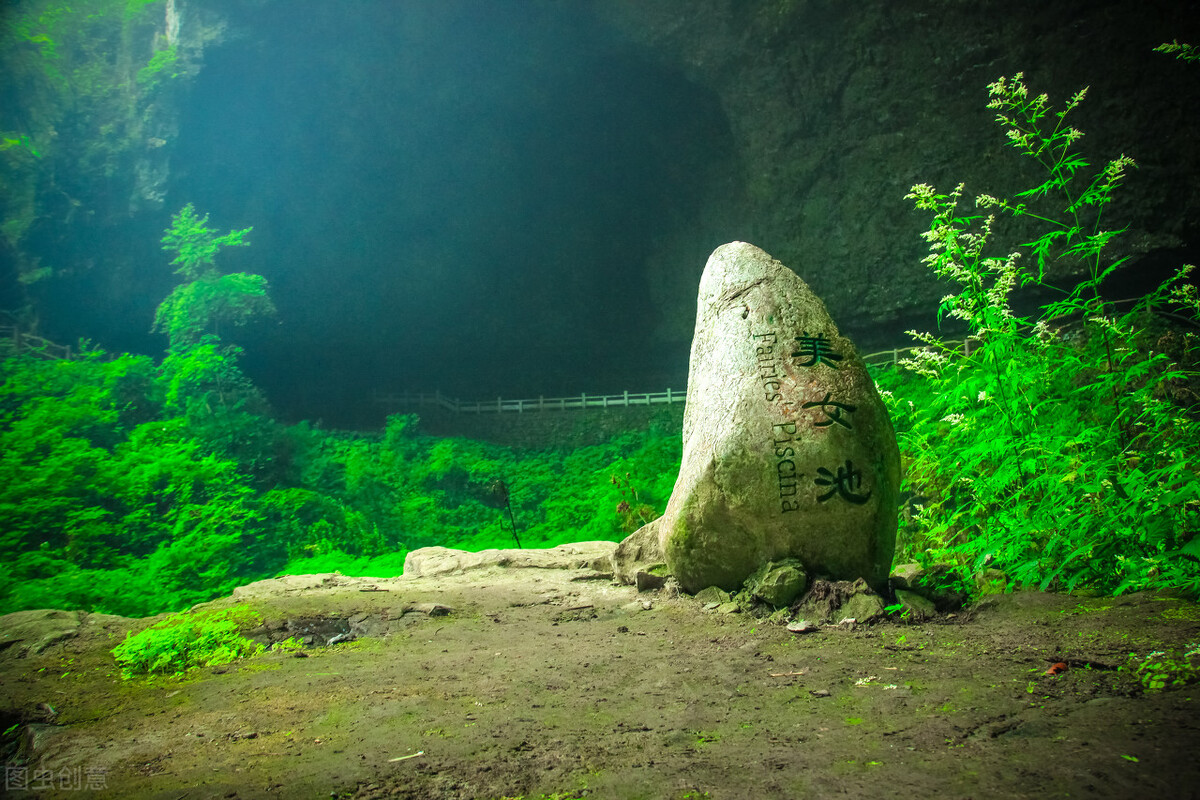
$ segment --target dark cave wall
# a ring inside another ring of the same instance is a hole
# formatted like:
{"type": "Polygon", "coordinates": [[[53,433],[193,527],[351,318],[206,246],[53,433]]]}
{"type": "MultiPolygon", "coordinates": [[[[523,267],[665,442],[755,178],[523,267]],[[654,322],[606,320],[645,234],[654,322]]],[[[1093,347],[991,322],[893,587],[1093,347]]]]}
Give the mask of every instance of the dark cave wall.
{"type": "MultiPolygon", "coordinates": [[[[1013,192],[1033,185],[1018,152],[1008,146],[987,108],[987,83],[1023,70],[1030,87],[1059,105],[1085,84],[1092,88],[1073,120],[1087,135],[1079,145],[1094,165],[1126,153],[1140,164],[1106,215],[1113,227],[1131,228],[1112,252],[1133,257],[1113,291],[1129,293],[1143,287],[1147,278],[1179,265],[1196,243],[1200,154],[1194,129],[1200,89],[1200,67],[1150,51],[1161,42],[1197,40],[1200,4],[1189,2],[1019,2],[776,0],[602,0],[596,13],[720,96],[734,135],[739,189],[715,196],[710,218],[736,221],[734,238],[751,240],[797,271],[825,299],[836,319],[867,346],[891,344],[910,323],[927,321],[943,292],[920,261],[928,253],[918,235],[929,223],[904,197],[913,183],[929,183],[945,192],[965,181],[968,194],[1013,192]]],[[[651,283],[675,305],[664,311],[663,338],[691,339],[694,310],[689,306],[704,259],[668,240],[650,262],[651,283]]]]}

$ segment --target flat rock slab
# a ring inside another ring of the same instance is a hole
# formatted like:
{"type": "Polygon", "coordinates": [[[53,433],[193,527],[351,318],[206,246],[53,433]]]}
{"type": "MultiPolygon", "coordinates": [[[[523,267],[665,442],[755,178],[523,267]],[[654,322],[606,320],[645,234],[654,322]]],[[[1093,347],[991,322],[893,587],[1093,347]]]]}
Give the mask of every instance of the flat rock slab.
{"type": "Polygon", "coordinates": [[[22,654],[31,653],[39,653],[50,645],[76,635],[82,619],[85,615],[77,611],[45,610],[28,610],[6,615],[0,619],[4,622],[0,629],[0,650],[16,646],[22,654]]]}
{"type": "Polygon", "coordinates": [[[490,567],[501,567],[513,569],[609,569],[609,560],[618,543],[605,541],[591,541],[565,544],[550,549],[495,549],[471,552],[440,547],[427,547],[410,552],[405,559],[404,575],[408,577],[426,577],[457,574],[490,567]]]}
{"type": "Polygon", "coordinates": [[[0,651],[21,657],[38,654],[52,646],[74,638],[82,631],[102,630],[114,624],[126,621],[121,617],[97,613],[44,609],[22,611],[0,616],[0,651]]]}
{"type": "Polygon", "coordinates": [[[284,596],[336,590],[353,589],[361,592],[388,591],[399,588],[412,579],[480,572],[490,569],[593,570],[609,572],[611,555],[617,546],[614,542],[592,541],[566,544],[553,548],[535,549],[495,549],[473,552],[440,547],[427,547],[412,551],[406,556],[403,576],[388,578],[354,577],[335,572],[284,576],[259,581],[234,589],[231,598],[236,601],[275,596],[284,596]]]}

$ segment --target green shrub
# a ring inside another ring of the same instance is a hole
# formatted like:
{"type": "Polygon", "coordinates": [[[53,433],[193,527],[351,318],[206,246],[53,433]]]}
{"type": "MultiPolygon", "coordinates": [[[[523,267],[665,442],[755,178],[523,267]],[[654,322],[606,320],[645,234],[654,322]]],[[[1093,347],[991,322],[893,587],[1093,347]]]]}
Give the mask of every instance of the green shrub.
{"type": "Polygon", "coordinates": [[[990,85],[991,103],[1011,145],[1043,169],[1044,182],[1009,199],[980,194],[967,209],[962,184],[947,194],[921,183],[907,196],[934,218],[925,236],[932,250],[925,263],[956,288],[942,300],[938,315],[965,326],[965,342],[911,331],[922,346],[904,363],[909,375],[880,373],[901,439],[909,490],[916,499],[902,516],[902,558],[957,560],[974,573],[991,566],[1006,571],[1012,585],[1067,589],[1084,585],[1115,593],[1163,585],[1200,590],[1200,571],[1182,549],[1200,533],[1200,426],[1175,387],[1196,379],[1196,334],[1166,331],[1151,313],[1167,305],[1197,313],[1195,288],[1187,284],[1188,266],[1123,312],[1104,299],[1100,288],[1125,259],[1111,259],[1106,248],[1119,232],[1102,215],[1133,162],[1123,155],[1094,170],[1073,147],[1082,135],[1067,120],[1086,92],[1078,92],[1061,111],[1054,111],[1045,95],[1032,97],[1019,74],[990,85]],[[1010,251],[995,252],[995,235],[1004,216],[1042,231],[1033,240],[1010,251]],[[1013,310],[1013,293],[1031,286],[1056,299],[1026,317],[1013,310]]]}
{"type": "Polygon", "coordinates": [[[223,665],[240,658],[251,657],[262,652],[263,646],[241,635],[241,630],[262,624],[262,618],[246,606],[236,606],[229,609],[176,614],[135,635],[130,635],[112,651],[125,679],[140,675],[162,674],[179,675],[194,667],[223,665]]]}
{"type": "Polygon", "coordinates": [[[1126,664],[1121,669],[1128,672],[1142,687],[1145,691],[1159,691],[1170,688],[1179,688],[1196,683],[1200,676],[1200,647],[1190,643],[1185,652],[1172,654],[1164,651],[1154,651],[1142,656],[1131,653],[1126,664]]]}

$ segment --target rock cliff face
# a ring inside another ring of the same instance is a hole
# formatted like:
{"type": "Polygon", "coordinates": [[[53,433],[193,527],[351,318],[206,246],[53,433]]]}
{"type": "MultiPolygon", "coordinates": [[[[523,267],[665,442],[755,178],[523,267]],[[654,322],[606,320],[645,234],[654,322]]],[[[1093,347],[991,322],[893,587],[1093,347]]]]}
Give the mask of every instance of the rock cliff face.
{"type": "Polygon", "coordinates": [[[153,255],[164,202],[178,163],[171,161],[180,128],[179,115],[191,81],[202,69],[205,49],[221,41],[227,32],[223,16],[196,0],[177,0],[135,5],[95,2],[57,6],[41,0],[12,10],[12,24],[0,37],[0,73],[5,75],[4,91],[0,93],[0,118],[4,119],[0,156],[0,308],[30,307],[22,326],[35,328],[38,315],[59,323],[55,300],[67,287],[78,287],[90,303],[111,309],[114,317],[130,316],[143,331],[146,323],[129,309],[137,263],[144,258],[141,241],[153,255]]]}
{"type": "MultiPolygon", "coordinates": [[[[733,133],[742,190],[711,198],[710,217],[751,221],[733,236],[755,242],[786,263],[805,263],[803,277],[827,303],[835,319],[868,347],[917,316],[930,314],[941,294],[920,263],[926,251],[918,235],[927,223],[903,198],[911,184],[923,181],[948,190],[965,180],[968,194],[1019,191],[1033,184],[986,109],[987,83],[1022,70],[1032,88],[1060,104],[1086,84],[1092,88],[1074,123],[1088,134],[1082,148],[1097,165],[1125,152],[1140,164],[1107,218],[1130,228],[1121,245],[1132,258],[1125,274],[1141,275],[1177,264],[1196,240],[1200,154],[1193,131],[1200,68],[1150,51],[1161,42],[1196,40],[1200,8],[1193,2],[1107,0],[939,2],[908,0],[856,3],[820,0],[616,0],[597,4],[597,13],[720,97],[733,133]]],[[[685,298],[696,277],[687,253],[675,256],[670,241],[650,265],[661,296],[685,298]]],[[[675,308],[665,312],[662,336],[680,340],[690,334],[690,308],[675,308]]],[[[1132,295],[1137,285],[1114,288],[1132,295]]]]}

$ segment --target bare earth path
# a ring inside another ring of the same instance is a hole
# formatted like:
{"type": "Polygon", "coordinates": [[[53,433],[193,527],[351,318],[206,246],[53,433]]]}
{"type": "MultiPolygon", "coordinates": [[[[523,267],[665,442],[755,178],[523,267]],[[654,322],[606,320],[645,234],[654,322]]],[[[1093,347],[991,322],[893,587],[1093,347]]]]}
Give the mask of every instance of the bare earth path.
{"type": "Polygon", "coordinates": [[[8,771],[10,797],[213,798],[499,798],[503,797],[688,798],[1123,798],[1200,796],[1200,727],[1195,686],[1145,694],[1121,667],[1130,652],[1181,652],[1200,639],[1200,607],[1154,594],[1102,600],[1030,592],[989,598],[967,611],[926,624],[889,623],[800,634],[746,615],[706,612],[693,599],[620,587],[589,570],[492,567],[446,577],[379,580],[311,575],[255,584],[214,605],[248,601],[268,619],[263,638],[310,634],[318,643],[345,631],[357,633],[355,641],[310,649],[303,657],[277,652],[176,678],[120,680],[109,651],[129,631],[149,622],[96,615],[62,615],[60,637],[35,653],[44,630],[18,614],[0,619],[0,708],[8,742],[25,739],[26,772],[8,771]],[[19,789],[16,779],[44,779],[53,775],[54,787],[19,789]],[[1044,674],[1057,661],[1069,667],[1055,676],[1044,674]]]}

